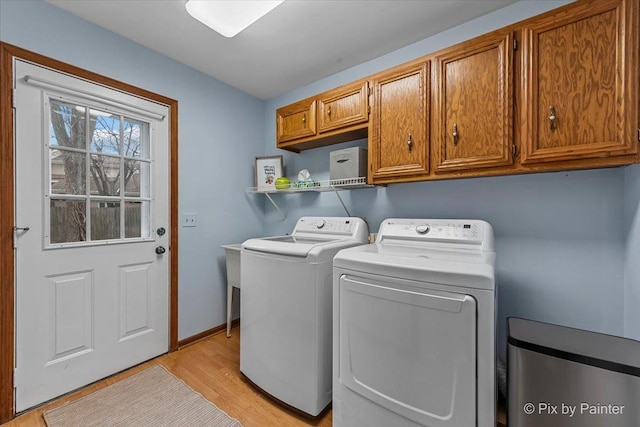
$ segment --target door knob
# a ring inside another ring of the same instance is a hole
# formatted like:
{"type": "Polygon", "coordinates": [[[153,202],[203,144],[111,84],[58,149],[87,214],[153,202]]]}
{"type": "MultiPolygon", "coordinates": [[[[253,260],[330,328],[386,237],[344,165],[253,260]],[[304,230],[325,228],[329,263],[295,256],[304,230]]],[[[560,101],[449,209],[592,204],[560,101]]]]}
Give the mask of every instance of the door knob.
{"type": "Polygon", "coordinates": [[[161,255],[165,253],[166,251],[166,250],[163,246],[159,246],[155,248],[155,250],[156,254],[161,255]]]}

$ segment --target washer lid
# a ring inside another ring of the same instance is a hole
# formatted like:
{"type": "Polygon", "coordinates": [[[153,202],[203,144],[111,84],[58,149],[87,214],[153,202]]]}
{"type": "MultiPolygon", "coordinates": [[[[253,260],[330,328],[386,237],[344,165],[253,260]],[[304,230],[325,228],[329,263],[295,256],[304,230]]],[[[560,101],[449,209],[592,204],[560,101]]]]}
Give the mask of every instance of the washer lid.
{"type": "Polygon", "coordinates": [[[382,276],[470,288],[491,290],[495,289],[495,253],[487,251],[469,250],[458,249],[454,250],[379,243],[341,250],[334,258],[334,268],[343,268],[382,276]]]}
{"type": "Polygon", "coordinates": [[[242,246],[243,250],[298,257],[306,257],[311,254],[318,256],[322,253],[324,257],[333,257],[334,253],[341,249],[361,244],[368,244],[368,226],[362,218],[354,217],[300,217],[291,235],[251,239],[244,242],[242,246]]]}
{"type": "Polygon", "coordinates": [[[352,239],[324,239],[316,237],[300,236],[277,236],[275,237],[252,239],[245,241],[242,246],[244,250],[259,252],[283,255],[299,257],[306,257],[312,249],[327,247],[334,243],[347,242],[351,245],[354,244],[352,239]]]}

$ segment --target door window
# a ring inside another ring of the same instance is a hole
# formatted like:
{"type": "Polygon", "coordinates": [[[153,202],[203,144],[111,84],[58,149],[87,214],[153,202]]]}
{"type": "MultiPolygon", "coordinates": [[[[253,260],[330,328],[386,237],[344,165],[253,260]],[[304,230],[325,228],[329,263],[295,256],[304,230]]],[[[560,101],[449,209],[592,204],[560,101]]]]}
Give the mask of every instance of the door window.
{"type": "Polygon", "coordinates": [[[144,239],[150,237],[150,214],[151,210],[150,185],[151,164],[150,155],[150,123],[126,115],[58,97],[48,97],[45,106],[49,120],[49,134],[44,148],[47,168],[45,190],[45,247],[60,247],[144,239]]]}

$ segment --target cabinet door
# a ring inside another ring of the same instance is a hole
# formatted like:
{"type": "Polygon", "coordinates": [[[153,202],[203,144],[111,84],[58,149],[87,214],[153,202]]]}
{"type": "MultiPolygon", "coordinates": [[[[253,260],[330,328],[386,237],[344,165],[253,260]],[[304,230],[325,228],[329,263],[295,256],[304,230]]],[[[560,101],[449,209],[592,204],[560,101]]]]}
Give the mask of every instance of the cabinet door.
{"type": "Polygon", "coordinates": [[[368,122],[368,81],[363,82],[357,82],[323,93],[318,99],[318,129],[320,133],[362,123],[368,122]]]}
{"type": "Polygon", "coordinates": [[[638,151],[635,131],[638,121],[638,20],[637,16],[638,0],[602,0],[579,4],[560,13],[532,21],[523,29],[523,68],[522,89],[524,109],[522,134],[523,140],[522,163],[530,163],[633,154],[638,151]]]}
{"type": "Polygon", "coordinates": [[[433,126],[437,131],[434,140],[434,165],[437,172],[507,165],[512,164],[513,138],[513,38],[511,32],[480,37],[445,51],[435,59],[436,103],[438,114],[433,126]]]}
{"type": "Polygon", "coordinates": [[[430,62],[424,62],[416,65],[395,68],[388,72],[373,77],[373,108],[371,121],[369,149],[370,177],[372,183],[397,182],[428,174],[429,146],[429,78],[430,62]]]}
{"type": "Polygon", "coordinates": [[[276,139],[277,143],[283,142],[305,137],[314,136],[316,133],[316,103],[315,99],[306,99],[278,109],[276,113],[276,139]]]}

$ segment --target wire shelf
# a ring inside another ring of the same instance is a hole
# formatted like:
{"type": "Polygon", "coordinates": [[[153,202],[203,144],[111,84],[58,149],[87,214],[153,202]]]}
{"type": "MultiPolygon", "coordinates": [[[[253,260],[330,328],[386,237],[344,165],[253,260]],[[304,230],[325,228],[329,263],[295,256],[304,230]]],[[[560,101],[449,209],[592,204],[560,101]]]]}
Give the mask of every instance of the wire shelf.
{"type": "Polygon", "coordinates": [[[277,189],[265,189],[257,187],[250,187],[245,190],[248,193],[261,193],[266,194],[307,192],[311,191],[315,192],[338,191],[365,188],[371,188],[375,186],[367,184],[366,177],[359,177],[357,178],[341,179],[318,181],[306,181],[291,183],[287,188],[277,189]]]}

